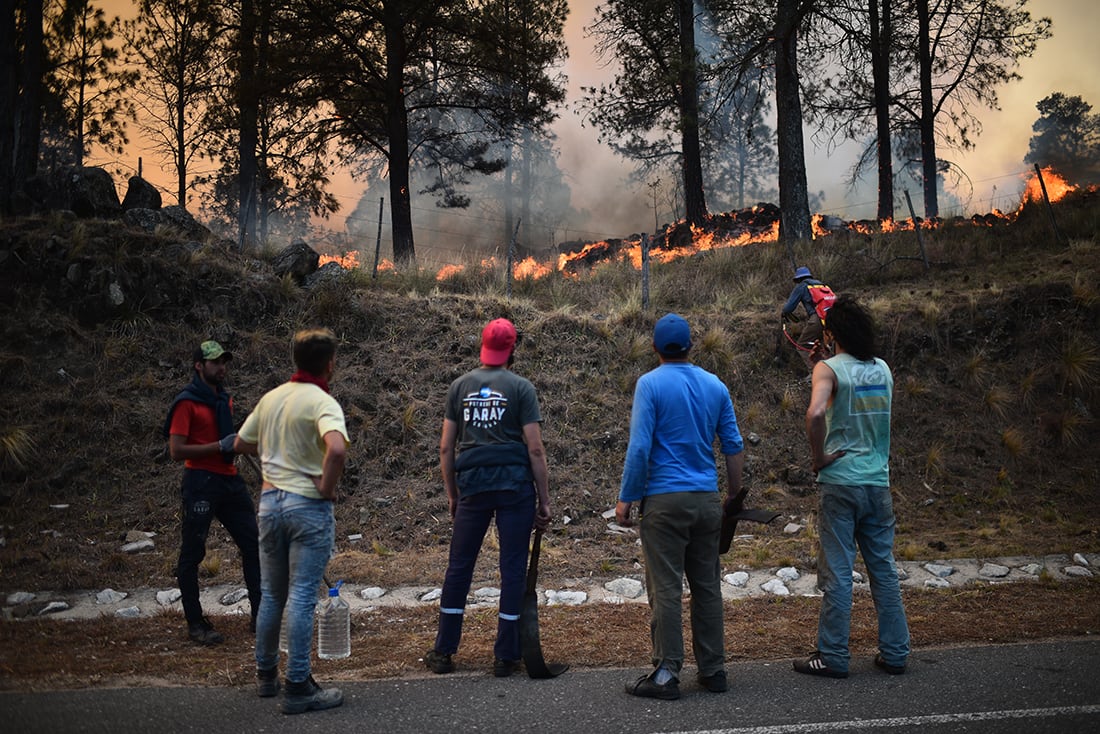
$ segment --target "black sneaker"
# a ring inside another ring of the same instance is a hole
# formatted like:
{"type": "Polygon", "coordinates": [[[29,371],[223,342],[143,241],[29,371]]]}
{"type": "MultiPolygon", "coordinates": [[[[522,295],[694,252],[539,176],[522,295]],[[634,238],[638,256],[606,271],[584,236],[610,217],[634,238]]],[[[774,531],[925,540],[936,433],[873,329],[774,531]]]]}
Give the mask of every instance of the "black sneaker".
{"type": "Polygon", "coordinates": [[[905,673],[906,669],[905,665],[898,666],[887,663],[881,654],[877,654],[874,660],[874,665],[891,675],[900,675],[905,673]]]}
{"type": "Polygon", "coordinates": [[[633,683],[626,684],[625,690],[629,694],[634,696],[667,700],[675,700],[680,698],[680,693],[678,680],[674,678],[663,684],[658,684],[653,680],[652,673],[641,677],[633,683]]]}
{"type": "Polygon", "coordinates": [[[433,673],[440,674],[445,674],[453,672],[454,666],[451,655],[445,655],[433,649],[424,656],[424,661],[427,666],[433,673]]]}
{"type": "Polygon", "coordinates": [[[494,659],[493,675],[496,677],[508,677],[518,670],[520,666],[520,661],[512,660],[506,660],[499,658],[494,659]]]}
{"type": "Polygon", "coordinates": [[[848,677],[848,672],[836,670],[828,666],[821,656],[820,652],[816,651],[805,660],[796,660],[793,664],[794,670],[800,673],[841,679],[848,677]]]}
{"type": "Polygon", "coordinates": [[[283,714],[296,714],[313,710],[322,710],[340,706],[343,702],[343,695],[339,689],[322,689],[311,676],[304,681],[297,684],[286,680],[284,699],[281,708],[283,714]]]}
{"type": "Polygon", "coordinates": [[[219,644],[224,641],[224,637],[214,629],[212,625],[205,616],[201,620],[189,624],[188,629],[188,634],[190,639],[198,644],[207,646],[219,644]]]}
{"type": "Polygon", "coordinates": [[[267,698],[276,696],[280,689],[280,683],[278,673],[278,667],[266,671],[257,669],[257,692],[259,697],[267,698]]]}
{"type": "Polygon", "coordinates": [[[715,673],[710,675],[699,675],[697,679],[700,685],[710,692],[717,693],[726,692],[728,689],[728,681],[726,671],[720,670],[715,673]]]}

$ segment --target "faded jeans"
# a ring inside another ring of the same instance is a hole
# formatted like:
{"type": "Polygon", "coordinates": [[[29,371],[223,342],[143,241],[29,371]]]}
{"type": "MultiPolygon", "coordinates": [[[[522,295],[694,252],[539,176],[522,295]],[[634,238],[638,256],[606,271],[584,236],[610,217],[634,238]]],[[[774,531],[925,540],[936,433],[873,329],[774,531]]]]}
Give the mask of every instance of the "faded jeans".
{"type": "Polygon", "coordinates": [[[325,570],[334,546],[335,524],[332,503],[273,488],[261,493],[258,516],[262,588],[263,592],[257,623],[255,656],[258,670],[267,671],[277,668],[279,656],[278,644],[283,614],[288,613],[286,681],[295,683],[304,682],[311,674],[310,660],[314,625],[314,614],[325,570]]]}
{"type": "Polygon", "coordinates": [[[646,573],[646,585],[651,614],[652,662],[655,668],[664,667],[678,679],[684,660],[682,617],[683,579],[686,575],[690,590],[690,616],[693,652],[699,674],[709,676],[724,670],[724,613],[720,578],[719,541],[722,517],[722,505],[718,492],[679,492],[645,496],[641,510],[640,532],[646,573]]]}
{"type": "Polygon", "coordinates": [[[820,483],[820,545],[818,563],[818,585],[823,593],[818,630],[818,649],[827,666],[838,671],[848,671],[850,658],[849,643],[854,564],[857,546],[865,563],[878,622],[879,651],[887,664],[900,667],[905,665],[910,651],[910,638],[893,551],[896,525],[889,486],[841,485],[820,483]]]}

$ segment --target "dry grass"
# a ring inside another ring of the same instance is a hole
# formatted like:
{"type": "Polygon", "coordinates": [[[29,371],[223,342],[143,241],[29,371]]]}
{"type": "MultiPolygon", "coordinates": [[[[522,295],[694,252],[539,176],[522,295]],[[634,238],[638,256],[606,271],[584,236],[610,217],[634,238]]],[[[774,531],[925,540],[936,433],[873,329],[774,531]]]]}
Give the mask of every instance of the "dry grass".
{"type": "MultiPolygon", "coordinates": [[[[556,522],[545,540],[544,573],[548,581],[638,573],[638,550],[631,540],[608,535],[602,513],[614,504],[627,440],[632,391],[638,376],[655,365],[650,339],[654,321],[667,310],[681,311],[697,329],[697,360],[727,381],[745,433],[753,431],[745,479],[751,505],[773,509],[801,524],[817,509],[804,433],[805,367],[778,330],[778,311],[791,286],[785,248],[774,244],[738,247],[653,267],[649,309],[642,308],[638,273],[628,264],[611,261],[569,278],[520,279],[507,299],[499,268],[476,265],[442,282],[425,269],[380,273],[376,280],[357,273],[313,291],[272,273],[270,255],[249,258],[215,243],[200,247],[128,230],[115,223],[8,219],[0,223],[6,266],[1,272],[0,424],[36,440],[28,461],[25,442],[6,439],[0,497],[0,593],[49,585],[59,590],[173,588],[180,469],[166,457],[160,430],[167,404],[189,377],[189,350],[202,339],[214,337],[237,353],[228,379],[240,416],[291,373],[287,349],[292,333],[302,326],[328,325],[343,338],[332,392],[345,408],[353,445],[336,508],[338,549],[332,572],[355,584],[439,585],[451,529],[438,475],[437,436],[445,390],[454,377],[475,364],[479,330],[490,317],[509,316],[523,332],[515,370],[533,380],[541,397],[556,522]],[[119,553],[124,537],[131,530],[154,533],[155,551],[133,557],[119,553]],[[98,279],[115,277],[130,299],[119,308],[106,301],[98,279]],[[73,265],[97,276],[67,278],[73,265]]],[[[900,556],[912,560],[1100,551],[1100,465],[1090,459],[1100,451],[1096,304],[1075,273],[1100,271],[1094,198],[1063,204],[1069,249],[1039,235],[1046,214],[1026,212],[1019,222],[994,232],[947,226],[930,239],[928,272],[906,257],[916,254],[911,235],[847,235],[795,246],[797,257],[822,273],[838,292],[858,293],[879,319],[881,352],[897,378],[891,463],[900,556]]],[[[741,565],[813,565],[813,534],[784,535],[779,524],[757,530],[728,560],[741,565]]],[[[236,550],[217,525],[209,541],[210,569],[221,584],[241,581],[236,550]]],[[[142,643],[179,658],[178,619],[155,620],[164,627],[142,643]]],[[[631,619],[629,661],[644,656],[644,623],[631,619]]],[[[804,652],[812,625],[799,625],[799,643],[763,655],[804,652]]],[[[552,609],[548,617],[585,620],[590,611],[552,609]]],[[[491,548],[478,579],[494,583],[491,548]]],[[[426,638],[393,625],[417,650],[426,638]]],[[[48,621],[3,629],[50,630],[48,621]]],[[[258,478],[242,463],[245,479],[254,488],[258,478]]],[[[784,616],[802,607],[784,601],[784,616]]],[[[642,614],[618,607],[601,613],[642,614]]]]}

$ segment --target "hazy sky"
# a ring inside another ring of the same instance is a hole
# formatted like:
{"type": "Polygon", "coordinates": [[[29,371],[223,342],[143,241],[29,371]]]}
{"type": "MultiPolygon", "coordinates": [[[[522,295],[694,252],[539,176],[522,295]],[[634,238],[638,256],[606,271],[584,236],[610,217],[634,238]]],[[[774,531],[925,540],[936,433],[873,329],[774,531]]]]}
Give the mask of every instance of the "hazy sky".
{"type": "MultiPolygon", "coordinates": [[[[961,163],[973,186],[973,202],[965,214],[990,211],[990,200],[996,185],[997,207],[1011,209],[1017,204],[1022,174],[1029,169],[1023,162],[1038,112],[1035,104],[1053,91],[1080,96],[1100,113],[1100,1],[1095,0],[1031,0],[1028,7],[1034,17],[1051,17],[1054,37],[1040,44],[1034,56],[1023,61],[1018,70],[1024,80],[999,88],[1002,111],[983,111],[980,115],[984,128],[975,150],[964,155],[940,149],[939,154],[961,163]]],[[[645,228],[645,223],[654,220],[647,190],[643,188],[627,196],[624,191],[619,160],[606,148],[594,143],[594,131],[580,128],[579,118],[567,111],[557,126],[562,154],[560,166],[568,172],[573,188],[573,201],[605,214],[598,228],[621,233],[645,228]]],[[[846,196],[843,183],[854,157],[853,147],[829,155],[823,150],[816,150],[808,134],[805,140],[810,191],[826,191],[825,210],[849,220],[875,216],[875,196],[873,186],[867,194],[846,196]]],[[[570,78],[570,101],[577,99],[580,87],[598,83],[608,75],[591,61],[592,39],[585,38],[583,28],[591,23],[597,0],[571,0],[566,32],[571,57],[564,69],[570,78]]],[[[919,191],[910,190],[918,215],[922,214],[919,191]]]]}
{"type": "MultiPolygon", "coordinates": [[[[1095,0],[1031,0],[1028,6],[1033,16],[1049,16],[1053,21],[1053,37],[1039,45],[1036,55],[1019,65],[1023,81],[1000,88],[1001,111],[981,111],[984,130],[977,140],[977,148],[966,155],[944,150],[937,152],[958,162],[969,176],[973,189],[959,195],[970,204],[962,213],[950,210],[947,202],[941,202],[941,214],[987,212],[993,207],[1014,209],[1028,168],[1024,162],[1038,101],[1054,91],[1080,96],[1100,111],[1100,3],[1095,0]]],[[[596,130],[584,126],[573,110],[581,86],[597,85],[610,75],[593,60],[593,40],[584,34],[599,0],[570,0],[571,11],[565,28],[570,57],[563,70],[569,78],[569,103],[555,126],[561,155],[559,164],[571,186],[573,207],[593,213],[577,230],[556,233],[558,241],[575,238],[598,239],[653,229],[654,215],[649,191],[643,184],[632,189],[625,184],[628,165],[596,141],[596,130]]],[[[811,192],[825,191],[825,211],[849,220],[875,216],[873,181],[866,191],[847,194],[843,183],[854,156],[853,146],[831,153],[816,148],[807,134],[808,181],[811,192]]],[[[351,211],[366,187],[342,177],[337,195],[343,208],[329,224],[341,230],[344,216],[351,211]]],[[[174,190],[170,174],[158,181],[154,160],[145,154],[145,176],[169,190],[174,190]]],[[[102,0],[109,12],[132,17],[131,0],[102,0]]],[[[431,244],[433,239],[449,239],[446,231],[418,233],[417,243],[431,244]]],[[[911,190],[918,216],[921,212],[919,191],[911,190]]]]}

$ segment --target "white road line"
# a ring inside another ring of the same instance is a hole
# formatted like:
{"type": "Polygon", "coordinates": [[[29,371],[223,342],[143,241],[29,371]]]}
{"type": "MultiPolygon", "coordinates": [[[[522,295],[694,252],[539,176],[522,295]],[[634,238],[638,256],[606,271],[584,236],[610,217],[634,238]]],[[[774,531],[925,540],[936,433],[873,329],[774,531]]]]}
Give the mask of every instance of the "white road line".
{"type": "Polygon", "coordinates": [[[1100,705],[1086,705],[1032,709],[961,713],[874,719],[763,726],[721,729],[695,730],[673,733],[678,734],[804,734],[817,732],[854,731],[877,728],[915,726],[926,724],[948,724],[958,722],[971,722],[1100,714],[1100,705]]]}

